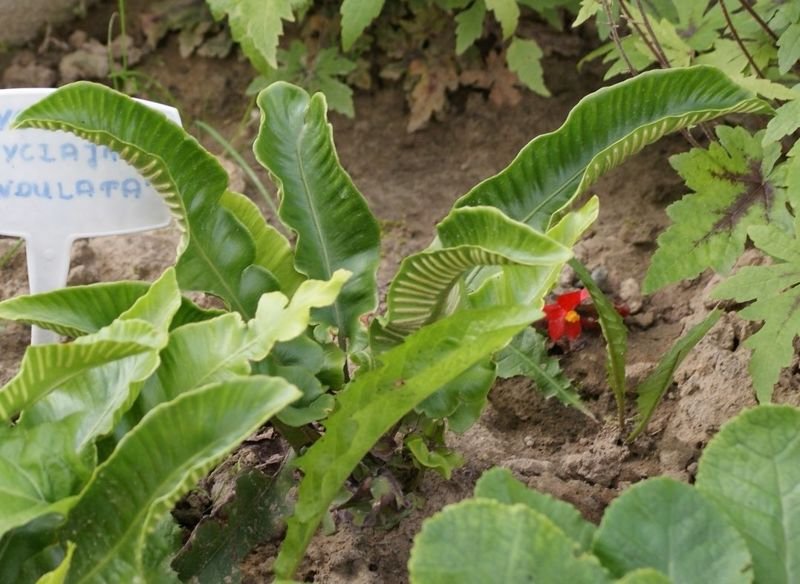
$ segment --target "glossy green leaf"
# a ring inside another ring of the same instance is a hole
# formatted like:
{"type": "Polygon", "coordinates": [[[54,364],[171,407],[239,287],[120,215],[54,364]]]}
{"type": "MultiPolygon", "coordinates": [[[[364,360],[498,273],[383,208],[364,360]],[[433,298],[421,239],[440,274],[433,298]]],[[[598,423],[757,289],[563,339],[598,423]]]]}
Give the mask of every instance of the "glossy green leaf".
{"type": "MultiPolygon", "coordinates": [[[[75,338],[95,332],[109,325],[148,291],[150,285],[144,282],[132,281],[111,282],[64,288],[41,294],[19,296],[0,302],[0,319],[6,319],[51,330],[67,337],[75,338]]],[[[203,321],[223,313],[219,310],[202,309],[186,298],[181,298],[181,304],[170,325],[170,329],[192,322],[203,321]]]]}
{"type": "Polygon", "coordinates": [[[489,499],[475,499],[449,506],[424,522],[422,529],[415,538],[409,562],[410,583],[415,584],[484,584],[488,582],[502,582],[506,584],[525,584],[533,582],[544,584],[605,584],[613,581],[594,557],[588,555],[576,556],[574,543],[548,518],[525,505],[506,505],[489,499]]]}
{"type": "Polygon", "coordinates": [[[448,295],[462,276],[477,267],[491,265],[550,266],[567,261],[572,255],[571,249],[523,224],[509,219],[496,209],[488,207],[455,209],[437,227],[441,248],[430,249],[410,256],[403,260],[387,294],[387,313],[381,321],[382,329],[374,338],[400,339],[446,313],[448,295]]]}
{"type": "Polygon", "coordinates": [[[53,514],[64,516],[75,503],[75,496],[91,474],[94,462],[93,453],[86,451],[79,454],[77,429],[81,421],[77,415],[56,422],[32,428],[10,427],[0,427],[0,536],[15,528],[23,526],[36,519],[53,514]]]}
{"type": "Polygon", "coordinates": [[[326,103],[324,95],[318,93],[311,97],[303,90],[285,83],[274,83],[257,97],[263,120],[254,147],[256,158],[269,170],[279,189],[281,219],[298,234],[295,256],[296,269],[310,278],[329,279],[336,269],[346,269],[353,274],[333,306],[319,311],[316,316],[323,322],[337,327],[342,338],[352,338],[357,329],[359,316],[374,309],[377,302],[376,272],[380,253],[379,228],[364,199],[340,164],[334,147],[331,129],[326,119],[326,103]]]}
{"type": "Polygon", "coordinates": [[[137,405],[137,415],[141,416],[160,403],[169,401],[187,391],[210,383],[223,381],[239,375],[248,375],[251,371],[251,363],[263,360],[277,342],[290,340],[305,332],[310,320],[311,308],[330,305],[349,276],[344,270],[335,272],[330,281],[307,280],[300,285],[290,302],[282,293],[276,292],[263,295],[254,318],[246,324],[237,313],[230,313],[211,320],[181,327],[170,336],[169,343],[161,354],[162,364],[153,380],[145,388],[137,405]]]}
{"type": "Polygon", "coordinates": [[[403,344],[381,355],[379,366],[358,376],[348,387],[337,395],[337,408],[325,423],[327,432],[297,462],[306,475],[300,485],[294,516],[290,519],[288,532],[275,566],[278,577],[290,577],[295,571],[314,532],[348,476],[379,438],[406,414],[439,388],[500,348],[525,326],[541,314],[538,310],[527,307],[498,307],[493,309],[464,311],[422,329],[407,338],[403,344]]]}
{"type": "Polygon", "coordinates": [[[635,428],[627,438],[628,442],[632,441],[645,429],[657,406],[672,383],[674,374],[684,359],[694,347],[717,322],[723,313],[718,310],[714,310],[701,322],[690,329],[685,335],[675,342],[668,352],[661,359],[656,367],[640,384],[636,389],[637,395],[637,407],[639,419],[635,428]]]}
{"type": "Polygon", "coordinates": [[[384,0],[343,0],[340,10],[341,16],[341,26],[342,48],[345,50],[349,50],[364,31],[380,13],[384,4],[384,0]]]}
{"type": "Polygon", "coordinates": [[[744,538],[752,556],[755,581],[781,584],[800,581],[800,410],[787,406],[767,406],[758,407],[745,412],[726,424],[707,446],[699,463],[696,487],[702,494],[715,503],[744,538]]]}
{"type": "Polygon", "coordinates": [[[598,319],[606,344],[606,369],[608,382],[615,397],[620,430],[623,431],[624,423],[625,396],[627,389],[625,373],[625,364],[627,349],[627,329],[620,314],[592,278],[588,270],[578,260],[571,260],[570,265],[589,293],[598,315],[598,319]]]}
{"type": "Polygon", "coordinates": [[[97,144],[109,147],[140,172],[164,198],[184,235],[178,249],[177,273],[181,288],[206,291],[221,297],[233,309],[248,317],[252,315],[261,292],[270,290],[274,279],[265,268],[252,265],[255,258],[255,244],[243,225],[218,204],[227,187],[228,176],[218,162],[181,128],[168,120],[163,114],[106,87],[85,82],[78,82],[60,89],[19,114],[15,128],[36,128],[67,131],[97,144]]]}
{"type": "Polygon", "coordinates": [[[276,50],[283,31],[283,21],[293,22],[292,0],[208,0],[208,4],[215,18],[220,20],[223,16],[227,16],[233,38],[238,42],[253,65],[262,73],[277,68],[276,50]]]}
{"type": "Polygon", "coordinates": [[[563,404],[577,408],[591,418],[595,417],[582,402],[578,393],[572,382],[561,369],[557,359],[548,355],[546,339],[532,328],[528,327],[519,334],[501,351],[495,357],[498,368],[498,376],[505,378],[517,376],[525,376],[533,381],[537,389],[546,398],[556,397],[563,404]]]}
{"type": "Polygon", "coordinates": [[[476,484],[474,495],[477,498],[491,499],[507,505],[522,504],[543,515],[549,519],[571,539],[577,544],[582,552],[589,552],[596,527],[583,518],[578,510],[569,504],[558,500],[551,496],[529,488],[513,477],[509,470],[501,468],[494,468],[484,473],[476,484]]]}
{"type": "Polygon", "coordinates": [[[73,558],[68,583],[133,582],[143,571],[143,544],[181,495],[237,445],[271,416],[297,397],[297,391],[281,379],[255,376],[235,379],[194,390],[152,410],[135,429],[128,433],[108,459],[98,469],[70,514],[63,538],[80,542],[73,558]]]}
{"type": "Polygon", "coordinates": [[[673,581],[688,584],[744,584],[752,581],[751,559],[744,540],[719,510],[692,487],[668,478],[656,478],[638,484],[628,489],[607,508],[594,540],[593,551],[604,565],[618,578],[635,569],[649,567],[659,570],[673,581]]]}
{"type": "Polygon", "coordinates": [[[643,285],[644,292],[652,292],[668,284],[696,276],[709,267],[720,273],[727,273],[744,250],[748,229],[752,226],[765,224],[787,213],[785,209],[785,192],[772,172],[780,152],[780,143],[773,143],[762,148],[762,132],[752,135],[744,128],[720,126],[716,128],[720,143],[712,143],[707,149],[694,149],[689,152],[673,156],[669,161],[694,192],[668,207],[667,212],[674,223],[658,239],[658,249],[654,255],[643,285]]]}
{"type": "Polygon", "coordinates": [[[305,279],[294,267],[294,254],[290,244],[283,235],[274,228],[267,224],[260,210],[249,198],[244,195],[227,190],[220,200],[222,205],[245,226],[254,242],[255,248],[254,264],[264,267],[277,279],[281,286],[281,291],[290,296],[305,279]]]}
{"type": "Polygon", "coordinates": [[[57,384],[47,384],[51,389],[47,395],[24,411],[18,426],[29,427],[56,421],[73,414],[80,416],[81,424],[77,431],[79,449],[110,432],[136,399],[143,384],[155,371],[160,363],[159,352],[166,346],[168,339],[167,329],[180,304],[180,297],[174,271],[170,269],[142,296],[112,324],[94,334],[80,337],[71,346],[92,345],[98,342],[135,342],[149,345],[150,350],[97,366],[80,369],[76,374],[65,376],[58,359],[59,351],[54,352],[56,360],[48,364],[47,371],[57,379],[57,384]]]}
{"type": "Polygon", "coordinates": [[[604,173],[666,134],[723,115],[736,112],[770,112],[771,108],[748,91],[740,88],[715,68],[702,67],[645,72],[634,78],[600,90],[582,99],[558,130],[538,137],[528,144],[505,170],[475,187],[457,202],[458,207],[485,205],[497,207],[510,217],[539,229],[545,229],[551,221],[551,217],[565,207],[604,173]]]}
{"type": "Polygon", "coordinates": [[[489,361],[484,363],[479,363],[440,388],[433,394],[422,402],[416,409],[432,419],[448,418],[448,428],[452,431],[459,433],[466,432],[477,420],[488,402],[488,394],[496,378],[495,365],[489,361]]]}

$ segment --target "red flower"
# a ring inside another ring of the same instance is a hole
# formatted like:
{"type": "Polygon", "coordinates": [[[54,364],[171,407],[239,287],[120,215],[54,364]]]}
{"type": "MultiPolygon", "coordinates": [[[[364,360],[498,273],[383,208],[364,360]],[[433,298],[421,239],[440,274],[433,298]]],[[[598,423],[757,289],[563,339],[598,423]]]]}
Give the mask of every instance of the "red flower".
{"type": "Polygon", "coordinates": [[[581,322],[581,317],[575,310],[581,302],[589,297],[589,292],[585,289],[559,295],[554,304],[548,304],[543,307],[548,327],[548,333],[552,341],[558,341],[565,335],[571,340],[576,339],[580,334],[582,329],[581,322]]]}

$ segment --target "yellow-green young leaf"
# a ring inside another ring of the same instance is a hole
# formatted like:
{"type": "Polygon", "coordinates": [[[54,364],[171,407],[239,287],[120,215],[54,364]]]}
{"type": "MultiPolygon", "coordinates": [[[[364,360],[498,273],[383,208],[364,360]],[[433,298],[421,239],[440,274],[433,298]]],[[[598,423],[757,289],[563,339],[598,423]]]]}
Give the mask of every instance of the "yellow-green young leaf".
{"type": "Polygon", "coordinates": [[[68,542],[66,555],[57,568],[39,578],[36,584],[64,584],[70,568],[72,557],[76,547],[73,542],[68,542]]]}
{"type": "Polygon", "coordinates": [[[663,477],[642,482],[628,489],[608,507],[594,538],[592,551],[616,578],[639,568],[654,568],[669,577],[670,581],[685,584],[747,584],[752,582],[751,558],[744,540],[715,505],[694,488],[669,478],[663,477]]]}
{"type": "Polygon", "coordinates": [[[743,127],[719,126],[716,130],[720,143],[713,142],[707,149],[693,149],[689,152],[673,156],[669,161],[694,192],[668,207],[667,212],[674,223],[658,239],[658,247],[644,281],[644,291],[651,292],[682,279],[693,278],[709,267],[722,274],[730,270],[744,249],[748,228],[787,216],[785,205],[785,190],[772,174],[775,163],[780,153],[780,144],[774,143],[762,147],[762,133],[751,136],[743,127]]]}
{"type": "Polygon", "coordinates": [[[363,32],[381,12],[384,4],[384,0],[344,0],[340,8],[341,18],[341,24],[342,48],[348,51],[363,32]]]}
{"type": "Polygon", "coordinates": [[[310,322],[312,308],[331,305],[348,277],[347,271],[337,271],[330,281],[307,280],[300,285],[290,302],[281,292],[262,295],[255,317],[246,324],[237,313],[230,313],[208,321],[187,325],[173,332],[166,347],[161,354],[162,364],[155,377],[149,381],[135,407],[134,415],[140,417],[159,403],[170,401],[184,392],[214,382],[218,382],[251,372],[250,363],[263,360],[277,342],[288,341],[305,332],[310,322]]]}
{"type": "Polygon", "coordinates": [[[747,339],[744,344],[753,351],[749,367],[758,399],[761,403],[770,401],[774,387],[783,368],[789,366],[794,355],[794,339],[800,332],[800,237],[790,238],[777,226],[770,225],[750,228],[749,235],[757,247],[781,261],[772,265],[744,267],[713,290],[712,298],[731,298],[739,302],[755,301],[740,311],[738,315],[748,320],[765,322],[759,331],[747,339]]]}
{"type": "Polygon", "coordinates": [[[518,332],[542,314],[534,308],[502,306],[483,310],[467,310],[423,328],[407,338],[402,344],[380,356],[380,364],[368,372],[358,375],[352,383],[337,395],[337,407],[325,423],[326,432],[298,461],[298,466],[305,474],[300,486],[294,516],[290,518],[288,531],[275,566],[277,577],[290,578],[302,559],[305,549],[318,526],[348,476],[379,439],[396,423],[432,393],[502,347],[518,332]]]}
{"type": "Polygon", "coordinates": [[[268,67],[274,69],[278,68],[276,53],[280,37],[283,33],[283,21],[293,22],[292,0],[209,0],[208,3],[215,18],[220,19],[227,14],[232,35],[253,65],[263,74],[269,71],[268,67]]]}
{"type": "MultiPolygon", "coordinates": [[[[800,525],[800,409],[788,406],[760,406],[743,413],[727,423],[706,447],[700,460],[696,483],[697,489],[717,506],[745,540],[752,556],[754,582],[785,584],[800,581],[800,538],[797,531],[800,525]]],[[[706,537],[704,546],[714,541],[715,537],[706,537]]]]}
{"type": "Polygon", "coordinates": [[[413,436],[405,441],[405,445],[409,450],[417,462],[424,467],[432,469],[447,480],[450,480],[453,470],[458,468],[464,464],[464,458],[456,452],[442,448],[431,451],[420,436],[413,436]]]}
{"type": "Polygon", "coordinates": [[[486,10],[486,6],[483,0],[475,0],[469,8],[459,13],[455,16],[456,26],[456,54],[460,55],[470,47],[482,35],[483,26],[486,10]]]}
{"type": "Polygon", "coordinates": [[[543,230],[557,221],[559,213],[600,176],[646,146],[668,133],[733,112],[772,112],[770,106],[730,81],[722,72],[710,67],[691,68],[646,72],[634,78],[600,90],[585,98],[572,110],[565,123],[557,131],[537,137],[525,147],[505,170],[476,186],[456,203],[458,207],[487,205],[497,207],[511,218],[543,230]]]}
{"type": "Polygon", "coordinates": [[[496,19],[500,24],[502,29],[504,39],[509,38],[516,31],[520,14],[520,10],[516,0],[484,0],[487,9],[493,12],[496,19]]]}
{"type": "Polygon", "coordinates": [[[544,83],[543,71],[541,63],[542,51],[538,44],[532,39],[525,40],[518,37],[514,37],[506,53],[508,68],[517,75],[524,85],[540,95],[551,96],[544,83]]]}
{"type": "Polygon", "coordinates": [[[768,122],[767,127],[762,139],[763,146],[768,148],[768,145],[778,141],[784,137],[793,133],[800,127],[800,95],[794,99],[786,103],[776,110],[775,116],[768,122]]]}
{"type": "Polygon", "coordinates": [[[550,519],[525,505],[506,505],[490,499],[473,499],[449,506],[424,522],[422,529],[415,538],[409,561],[410,584],[484,584],[490,582],[509,584],[525,584],[533,582],[540,584],[610,584],[613,580],[594,557],[588,554],[576,557],[575,544],[550,519]]]}
{"type": "Polygon", "coordinates": [[[169,513],[174,503],[241,441],[298,396],[297,390],[280,378],[255,376],[233,379],[189,392],[152,410],[119,444],[112,454],[97,470],[70,514],[62,535],[64,539],[78,542],[67,582],[80,583],[134,582],[143,577],[145,548],[149,536],[169,513]]]}
{"type": "Polygon", "coordinates": [[[380,238],[379,227],[365,200],[339,162],[334,146],[331,127],[326,121],[326,97],[320,93],[310,96],[300,88],[279,81],[258,94],[258,103],[263,116],[254,148],[255,156],[270,172],[278,187],[281,202],[279,212],[284,223],[297,233],[295,269],[311,278],[328,280],[338,268],[353,273],[333,305],[315,312],[315,317],[320,321],[338,328],[341,345],[354,336],[359,327],[359,316],[374,309],[377,302],[376,272],[380,253],[380,238]]]}
{"type": "Polygon", "coordinates": [[[522,504],[545,516],[549,519],[570,538],[574,541],[582,552],[589,552],[596,527],[584,519],[579,511],[568,503],[559,500],[547,494],[529,488],[515,478],[509,470],[501,468],[494,468],[484,473],[476,484],[474,494],[475,498],[491,499],[507,505],[522,504]]]}
{"type": "Polygon", "coordinates": [[[599,13],[602,9],[601,3],[597,0],[581,0],[580,9],[572,25],[574,28],[582,24],[592,17],[599,13]]]}
{"type": "Polygon", "coordinates": [[[638,419],[636,427],[627,438],[628,442],[634,440],[646,427],[655,409],[672,383],[674,373],[691,350],[717,322],[723,313],[718,310],[714,310],[700,323],[696,325],[685,335],[678,340],[662,358],[656,368],[640,384],[636,389],[638,395],[637,400],[638,419]]]}

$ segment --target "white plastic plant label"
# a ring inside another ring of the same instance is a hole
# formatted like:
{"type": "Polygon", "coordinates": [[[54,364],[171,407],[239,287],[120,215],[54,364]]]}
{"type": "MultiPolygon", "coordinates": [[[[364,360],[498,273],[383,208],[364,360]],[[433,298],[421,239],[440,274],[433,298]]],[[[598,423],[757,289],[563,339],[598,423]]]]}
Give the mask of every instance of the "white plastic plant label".
{"type": "MultiPolygon", "coordinates": [[[[0,235],[24,238],[26,246],[30,293],[48,292],[66,285],[72,244],[76,238],[124,234],[164,227],[170,222],[169,210],[159,195],[139,173],[108,148],[95,145],[68,133],[30,129],[14,130],[9,129],[16,114],[46,96],[52,89],[0,89],[0,235]]],[[[57,337],[49,332],[33,327],[32,344],[54,342],[57,337]]],[[[177,109],[152,102],[143,102],[167,115],[172,121],[181,124],[177,109]]]]}

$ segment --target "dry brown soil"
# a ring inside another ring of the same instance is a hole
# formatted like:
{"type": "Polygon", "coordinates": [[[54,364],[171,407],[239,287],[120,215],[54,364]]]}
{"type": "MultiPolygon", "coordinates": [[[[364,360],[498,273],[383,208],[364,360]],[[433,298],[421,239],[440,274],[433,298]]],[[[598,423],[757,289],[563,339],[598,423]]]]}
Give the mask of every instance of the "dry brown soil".
{"type": "MultiPolygon", "coordinates": [[[[681,366],[675,382],[644,435],[629,447],[619,440],[612,397],[605,382],[603,341],[597,333],[587,333],[562,359],[600,423],[555,402],[543,400],[529,382],[519,378],[497,384],[481,420],[463,435],[451,435],[448,442],[465,456],[466,463],[449,482],[429,472],[420,485],[421,505],[393,529],[365,528],[343,521],[334,535],[315,537],[299,576],[307,581],[330,583],[404,583],[410,544],[422,521],[448,503],[468,497],[480,472],[497,465],[508,467],[524,482],[574,504],[592,521],[598,522],[607,504],[627,486],[645,478],[663,474],[692,482],[702,448],[726,420],[755,402],[747,371],[749,352],[741,343],[754,329],[732,314],[726,314],[681,366]]],[[[402,257],[429,244],[436,224],[457,198],[477,182],[503,168],[530,139],[559,126],[578,99],[601,85],[596,73],[576,70],[575,59],[554,46],[545,61],[546,79],[554,94],[550,99],[528,94],[517,108],[494,109],[477,93],[463,96],[445,118],[414,134],[407,134],[405,98],[397,89],[385,88],[356,96],[356,119],[331,116],[340,157],[382,223],[384,235],[381,281],[386,284],[402,257]]],[[[637,292],[659,233],[667,223],[665,206],[682,195],[682,184],[666,160],[687,146],[678,136],[651,146],[600,181],[592,190],[601,198],[600,218],[577,248],[578,257],[591,268],[606,268],[608,288],[639,310],[630,316],[629,381],[633,384],[648,372],[676,338],[704,317],[712,305],[707,297],[713,279],[707,275],[641,299],[637,292]]],[[[137,66],[170,89],[186,120],[203,119],[231,137],[239,126],[246,104],[242,94],[252,72],[242,60],[181,59],[173,37],[137,66]]],[[[176,234],[168,230],[158,233],[81,242],[75,246],[70,283],[116,280],[121,278],[154,279],[174,258],[176,234]]],[[[54,71],[65,52],[56,41],[43,54],[16,52],[0,56],[0,75],[15,63],[36,63],[4,78],[8,87],[59,79],[54,71]]],[[[30,336],[24,326],[8,325],[0,331],[0,383],[14,374],[30,336]]],[[[26,292],[25,258],[21,253],[0,271],[0,300],[26,292]]],[[[245,582],[267,582],[274,543],[259,548],[245,562],[245,582]]],[[[799,404],[800,375],[797,362],[783,374],[776,401],[799,404]]],[[[102,40],[111,8],[107,3],[88,20],[73,25],[102,40]]],[[[236,143],[246,152],[255,132],[252,123],[236,143]]],[[[0,257],[14,242],[0,239],[0,257]]],[[[72,29],[56,32],[57,42],[67,39],[72,29]]],[[[146,3],[131,2],[132,15],[146,3]]],[[[200,136],[213,152],[220,148],[200,136]]],[[[257,193],[248,185],[246,191],[257,199],[257,193]]],[[[561,281],[569,287],[569,273],[561,281]]]]}

